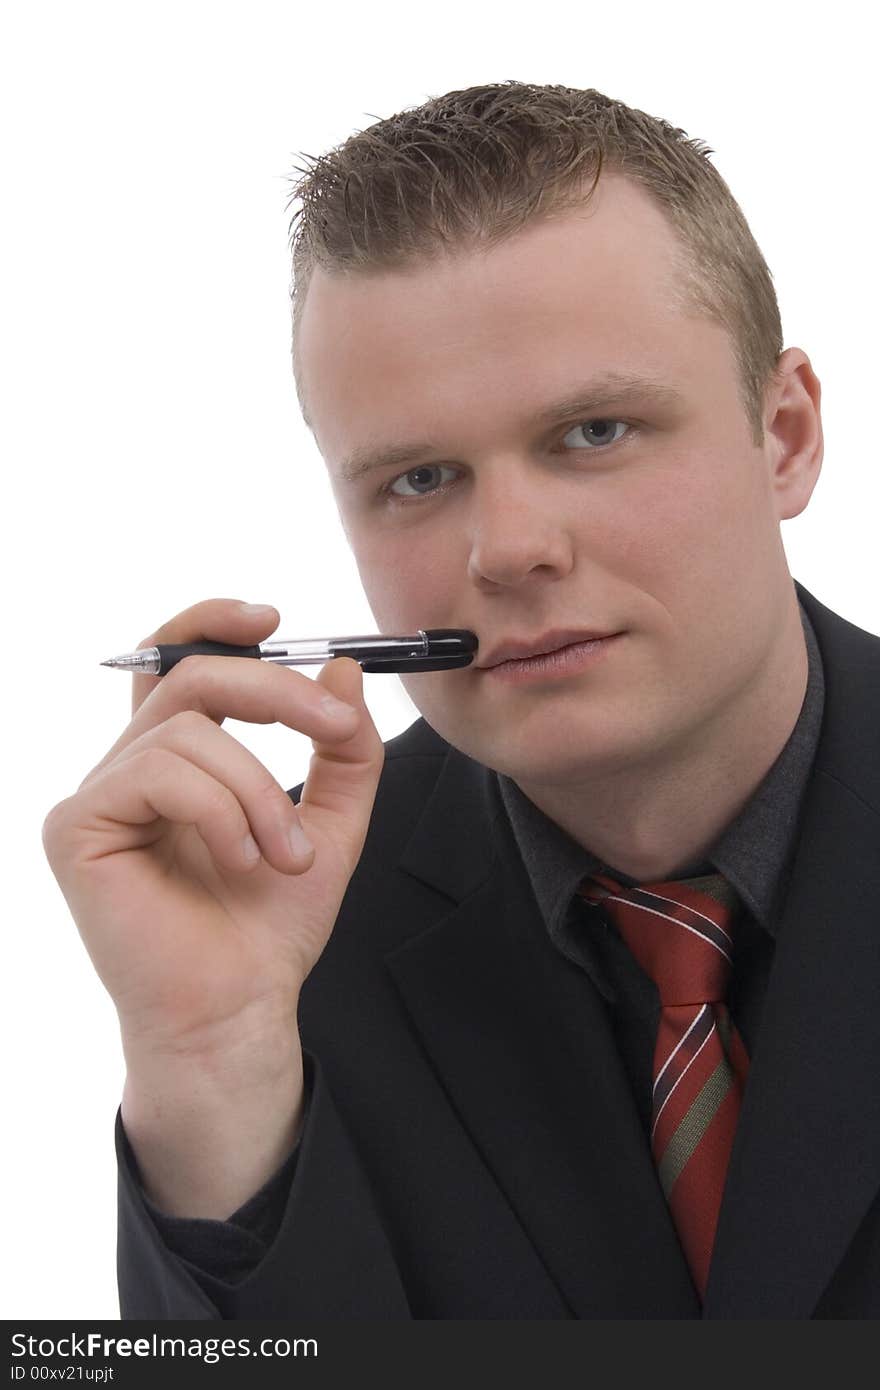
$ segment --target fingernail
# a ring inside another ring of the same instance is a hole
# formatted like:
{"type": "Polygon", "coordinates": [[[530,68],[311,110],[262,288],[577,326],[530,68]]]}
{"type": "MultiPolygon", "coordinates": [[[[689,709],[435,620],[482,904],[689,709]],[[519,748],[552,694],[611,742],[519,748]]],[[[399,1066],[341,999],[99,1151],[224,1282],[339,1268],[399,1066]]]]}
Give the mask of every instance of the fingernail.
{"type": "Polygon", "coordinates": [[[314,847],[301,827],[298,823],[291,826],[289,830],[289,841],[293,852],[297,857],[301,857],[310,853],[314,847]]]}
{"type": "Polygon", "coordinates": [[[262,604],[241,603],[239,606],[241,611],[247,614],[264,614],[273,611],[272,605],[262,604]]]}

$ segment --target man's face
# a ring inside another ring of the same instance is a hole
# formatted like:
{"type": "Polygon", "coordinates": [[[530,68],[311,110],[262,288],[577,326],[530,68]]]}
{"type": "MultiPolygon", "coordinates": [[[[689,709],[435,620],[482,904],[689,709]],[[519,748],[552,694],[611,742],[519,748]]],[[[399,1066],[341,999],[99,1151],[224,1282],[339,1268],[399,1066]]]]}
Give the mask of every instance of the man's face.
{"type": "Polygon", "coordinates": [[[421,628],[469,628],[479,635],[478,662],[503,640],[537,638],[555,627],[621,634],[596,661],[575,674],[512,685],[480,667],[400,677],[414,704],[433,728],[464,753],[527,784],[574,785],[595,773],[664,765],[686,744],[707,744],[745,690],[765,678],[791,585],[778,528],[783,503],[773,484],[774,442],[755,448],[739,394],[728,334],[706,319],[685,317],[671,307],[673,233],[641,188],[604,174],[589,205],[525,229],[491,251],[443,257],[409,271],[342,277],[314,271],[299,332],[302,381],[316,440],[330,472],[334,495],[379,631],[407,634],[421,628]],[[558,401],[591,395],[591,383],[610,374],[648,378],[678,395],[661,401],[638,391],[626,401],[605,390],[592,408],[546,413],[558,401]],[[341,474],[352,454],[411,444],[430,446],[414,460],[392,462],[349,482],[341,474]]]}

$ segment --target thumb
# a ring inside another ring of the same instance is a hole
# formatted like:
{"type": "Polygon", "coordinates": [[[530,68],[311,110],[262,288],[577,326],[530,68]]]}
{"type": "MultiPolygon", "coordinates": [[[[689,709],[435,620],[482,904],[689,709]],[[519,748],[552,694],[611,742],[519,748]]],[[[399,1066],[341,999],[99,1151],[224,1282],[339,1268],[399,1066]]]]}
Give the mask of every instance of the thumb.
{"type": "Polygon", "coordinates": [[[358,718],[350,738],[325,742],[312,738],[313,752],[299,805],[304,826],[308,835],[310,824],[317,831],[330,829],[330,817],[336,822],[341,816],[344,827],[359,856],[368,827],[379,779],[384,762],[384,745],[364,701],[362,669],[356,660],[345,657],[334,657],[324,664],[315,680],[327,691],[355,708],[358,718]]]}
{"type": "Polygon", "coordinates": [[[363,674],[360,664],[351,657],[334,657],[325,663],[316,677],[316,682],[338,698],[361,710],[365,708],[363,690],[363,674]]]}

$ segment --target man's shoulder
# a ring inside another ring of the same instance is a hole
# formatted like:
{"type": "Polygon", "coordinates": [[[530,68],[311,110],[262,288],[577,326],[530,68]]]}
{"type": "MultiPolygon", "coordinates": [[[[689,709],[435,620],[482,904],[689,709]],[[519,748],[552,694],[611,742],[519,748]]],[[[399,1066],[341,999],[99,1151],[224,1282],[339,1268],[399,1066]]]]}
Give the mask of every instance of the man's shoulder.
{"type": "Polygon", "coordinates": [[[446,759],[450,746],[426,721],[423,717],[418,717],[414,722],[398,735],[384,742],[386,764],[404,759],[417,758],[446,759]]]}
{"type": "MultiPolygon", "coordinates": [[[[385,758],[376,799],[381,800],[393,789],[396,797],[404,787],[410,787],[415,796],[423,796],[426,789],[436,780],[450,752],[450,745],[420,716],[402,732],[384,742],[385,758]]],[[[287,791],[293,802],[299,802],[304,782],[287,791]]]]}
{"type": "Polygon", "coordinates": [[[876,715],[880,705],[880,637],[846,619],[820,603],[797,582],[798,596],[812,624],[821,656],[824,688],[824,707],[821,733],[814,766],[854,792],[862,802],[875,810],[880,809],[880,728],[876,715]]]}
{"type": "MultiPolygon", "coordinates": [[[[444,794],[458,805],[461,799],[471,800],[475,786],[486,770],[456,750],[420,717],[400,733],[384,742],[385,756],[358,871],[359,879],[372,868],[384,872],[390,864],[398,861],[445,773],[447,777],[444,794]],[[452,770],[447,764],[450,757],[456,760],[452,770]]],[[[300,802],[304,782],[286,792],[295,804],[300,802]]]]}
{"type": "Polygon", "coordinates": [[[820,652],[825,686],[826,706],[830,700],[833,714],[840,723],[854,719],[859,723],[866,722],[866,730],[877,743],[876,711],[880,700],[880,636],[859,626],[821,603],[800,584],[796,582],[798,598],[811,623],[820,652]]]}
{"type": "Polygon", "coordinates": [[[859,626],[836,611],[819,602],[799,581],[795,581],[795,588],[800,602],[807,613],[823,648],[823,658],[834,660],[843,654],[860,659],[873,671],[880,665],[880,636],[859,626]]]}

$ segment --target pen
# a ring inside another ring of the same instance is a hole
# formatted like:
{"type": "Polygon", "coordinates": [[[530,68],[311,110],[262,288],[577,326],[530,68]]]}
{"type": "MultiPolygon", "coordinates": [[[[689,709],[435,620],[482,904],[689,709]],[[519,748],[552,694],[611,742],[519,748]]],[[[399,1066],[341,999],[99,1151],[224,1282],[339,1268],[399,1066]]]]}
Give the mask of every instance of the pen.
{"type": "Polygon", "coordinates": [[[324,662],[329,658],[344,656],[357,660],[365,672],[410,672],[452,669],[471,664],[478,647],[477,635],[469,630],[449,629],[432,629],[412,635],[395,636],[379,634],[266,642],[251,646],[232,645],[213,641],[203,641],[185,644],[164,644],[121,655],[99,664],[134,673],[163,676],[188,655],[222,655],[263,659],[282,665],[304,665],[324,662]]]}

